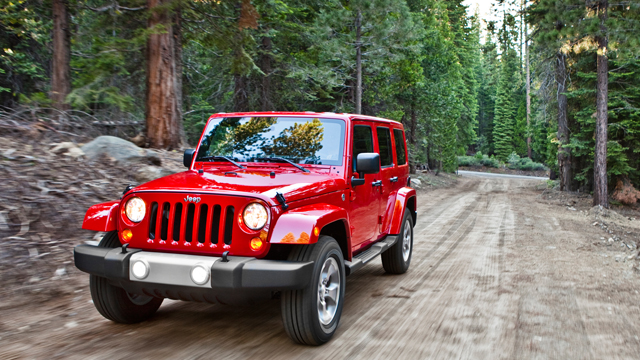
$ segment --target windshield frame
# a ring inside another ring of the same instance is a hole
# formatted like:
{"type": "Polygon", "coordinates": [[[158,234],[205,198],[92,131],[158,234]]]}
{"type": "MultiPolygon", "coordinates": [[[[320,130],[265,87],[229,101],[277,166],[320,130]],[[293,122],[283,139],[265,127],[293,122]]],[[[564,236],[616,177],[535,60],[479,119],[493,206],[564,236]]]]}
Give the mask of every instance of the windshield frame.
{"type": "MultiPolygon", "coordinates": [[[[329,114],[303,114],[299,113],[293,114],[263,113],[238,113],[234,114],[230,113],[213,114],[208,120],[203,129],[194,153],[193,168],[195,168],[196,162],[200,167],[208,165],[219,166],[234,165],[225,161],[201,161],[197,159],[203,140],[211,123],[215,121],[221,121],[226,118],[256,118],[265,117],[288,118],[296,118],[326,120],[338,121],[342,122],[342,140],[339,159],[339,164],[313,164],[297,163],[306,168],[320,168],[343,167],[347,160],[347,146],[349,133],[348,124],[348,120],[338,116],[326,116],[329,114]]],[[[232,156],[231,158],[241,164],[246,164],[252,167],[267,167],[271,168],[276,167],[280,168],[284,167],[287,168],[292,166],[288,164],[276,162],[248,161],[236,160],[232,156]]]]}

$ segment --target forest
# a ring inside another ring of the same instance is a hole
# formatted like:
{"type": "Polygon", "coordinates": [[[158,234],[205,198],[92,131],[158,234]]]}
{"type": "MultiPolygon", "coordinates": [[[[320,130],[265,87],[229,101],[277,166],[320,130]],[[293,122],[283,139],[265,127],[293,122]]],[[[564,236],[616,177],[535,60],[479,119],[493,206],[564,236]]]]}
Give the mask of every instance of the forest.
{"type": "Polygon", "coordinates": [[[494,0],[492,16],[483,17],[459,0],[329,0],[320,2],[295,0],[0,0],[0,132],[11,132],[21,120],[70,132],[82,130],[79,122],[86,121],[118,127],[120,137],[143,136],[145,146],[177,150],[196,143],[210,113],[244,111],[291,111],[344,112],[386,117],[403,123],[406,130],[412,169],[422,165],[438,171],[453,172],[463,160],[495,166],[518,164],[524,168],[546,167],[558,177],[561,190],[594,193],[594,204],[609,206],[609,195],[616,186],[640,187],[640,63],[640,1],[494,0]]]}

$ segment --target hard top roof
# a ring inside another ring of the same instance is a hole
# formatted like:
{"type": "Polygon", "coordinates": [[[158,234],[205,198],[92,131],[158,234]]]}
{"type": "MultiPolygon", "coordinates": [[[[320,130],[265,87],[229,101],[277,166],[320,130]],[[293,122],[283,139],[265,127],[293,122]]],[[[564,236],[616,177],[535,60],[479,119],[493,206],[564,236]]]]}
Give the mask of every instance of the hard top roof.
{"type": "Polygon", "coordinates": [[[300,112],[264,111],[262,112],[246,112],[220,113],[214,114],[209,118],[226,117],[245,117],[274,116],[291,116],[308,117],[331,118],[337,118],[345,120],[368,120],[402,125],[399,121],[364,115],[344,113],[339,113],[325,112],[321,113],[313,112],[300,112]]]}

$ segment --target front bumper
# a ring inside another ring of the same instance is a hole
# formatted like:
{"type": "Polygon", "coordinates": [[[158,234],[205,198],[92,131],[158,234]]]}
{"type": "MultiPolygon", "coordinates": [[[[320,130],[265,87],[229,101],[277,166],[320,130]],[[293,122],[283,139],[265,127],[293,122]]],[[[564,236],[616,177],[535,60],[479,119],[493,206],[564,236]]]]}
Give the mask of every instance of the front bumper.
{"type": "Polygon", "coordinates": [[[227,262],[223,262],[221,257],[215,257],[143,251],[139,249],[127,249],[125,254],[121,248],[104,248],[87,245],[79,245],[74,248],[75,266],[82,271],[109,279],[112,284],[123,288],[129,292],[153,296],[219,303],[226,303],[220,299],[235,295],[241,298],[243,293],[247,295],[258,293],[273,293],[274,291],[300,289],[307,285],[311,279],[313,262],[296,262],[229,256],[227,262]],[[200,286],[191,279],[191,271],[195,265],[210,269],[209,280],[200,286]],[[130,268],[137,261],[143,261],[148,267],[148,275],[142,279],[136,278],[130,268]]]}

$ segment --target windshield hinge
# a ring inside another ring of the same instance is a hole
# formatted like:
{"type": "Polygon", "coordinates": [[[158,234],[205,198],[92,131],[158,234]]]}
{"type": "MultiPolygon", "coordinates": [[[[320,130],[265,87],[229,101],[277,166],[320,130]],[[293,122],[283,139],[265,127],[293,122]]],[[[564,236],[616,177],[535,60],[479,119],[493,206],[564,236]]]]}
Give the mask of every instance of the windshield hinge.
{"type": "Polygon", "coordinates": [[[283,194],[279,192],[276,192],[276,199],[281,205],[283,210],[287,210],[289,206],[290,205],[286,204],[286,200],[283,194]]]}

